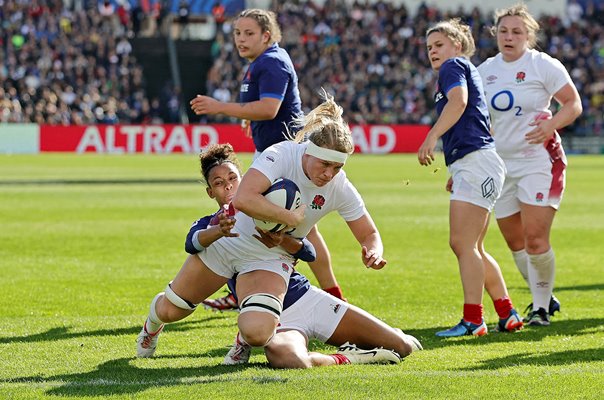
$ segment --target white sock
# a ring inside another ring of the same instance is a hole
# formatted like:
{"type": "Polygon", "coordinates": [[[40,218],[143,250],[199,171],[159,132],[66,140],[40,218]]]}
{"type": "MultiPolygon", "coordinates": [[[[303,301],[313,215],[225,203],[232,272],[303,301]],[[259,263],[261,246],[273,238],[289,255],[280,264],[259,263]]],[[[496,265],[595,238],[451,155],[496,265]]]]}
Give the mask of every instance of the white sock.
{"type": "Polygon", "coordinates": [[[530,288],[529,278],[528,271],[528,266],[529,262],[528,255],[525,249],[522,249],[518,251],[512,251],[512,255],[516,265],[519,271],[529,287],[530,288]]]}
{"type": "Polygon", "coordinates": [[[145,327],[147,332],[152,334],[157,332],[161,328],[164,323],[157,315],[156,310],[156,303],[160,296],[164,296],[164,291],[155,296],[151,303],[150,308],[149,315],[145,323],[145,327]]]}
{"type": "Polygon", "coordinates": [[[530,262],[528,271],[531,290],[533,298],[533,311],[543,308],[547,311],[549,309],[549,304],[553,289],[555,273],[555,256],[551,247],[547,252],[540,254],[530,254],[528,255],[530,262]]]}

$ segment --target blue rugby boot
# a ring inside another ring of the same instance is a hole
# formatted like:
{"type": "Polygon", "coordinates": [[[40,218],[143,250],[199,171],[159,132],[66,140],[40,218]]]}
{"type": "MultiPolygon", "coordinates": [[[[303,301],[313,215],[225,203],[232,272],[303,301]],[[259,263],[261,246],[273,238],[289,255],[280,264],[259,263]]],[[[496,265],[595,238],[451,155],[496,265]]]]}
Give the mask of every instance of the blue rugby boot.
{"type": "Polygon", "coordinates": [[[515,309],[512,309],[508,317],[503,319],[499,319],[499,321],[494,331],[501,332],[513,332],[522,329],[524,324],[522,318],[515,309]]]}
{"type": "Polygon", "coordinates": [[[446,337],[471,336],[482,336],[488,334],[488,329],[486,325],[483,320],[480,324],[475,324],[462,319],[459,323],[453,327],[447,330],[437,332],[435,336],[442,337],[446,337]]]}

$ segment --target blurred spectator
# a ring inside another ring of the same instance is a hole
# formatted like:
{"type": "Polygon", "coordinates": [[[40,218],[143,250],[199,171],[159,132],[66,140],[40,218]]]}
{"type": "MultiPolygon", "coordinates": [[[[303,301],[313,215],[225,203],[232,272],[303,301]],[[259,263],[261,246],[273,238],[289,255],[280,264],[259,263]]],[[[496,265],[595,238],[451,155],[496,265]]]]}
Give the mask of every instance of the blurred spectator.
{"type": "MultiPolygon", "coordinates": [[[[129,40],[134,36],[155,36],[165,12],[171,11],[178,19],[179,4],[187,8],[187,17],[202,12],[222,24],[212,48],[214,64],[208,73],[205,92],[221,99],[232,98],[237,95],[246,64],[237,54],[230,39],[231,24],[226,11],[235,1],[194,2],[183,0],[109,0],[76,0],[61,2],[54,0],[0,0],[0,122],[32,122],[62,124],[80,124],[105,122],[138,123],[180,122],[180,91],[169,82],[159,98],[149,99],[146,94],[143,71],[132,55],[132,46],[129,40]]],[[[281,45],[288,51],[298,72],[301,98],[306,112],[318,105],[317,91],[324,86],[344,108],[348,120],[354,123],[388,124],[411,123],[431,124],[435,121],[432,109],[435,78],[426,56],[424,34],[431,22],[459,16],[472,27],[477,47],[473,62],[477,64],[497,51],[490,29],[493,15],[478,8],[446,13],[425,2],[416,10],[383,2],[325,0],[322,8],[313,2],[278,1],[271,7],[278,15],[283,34],[281,45]]],[[[566,15],[561,18],[547,15],[541,17],[540,49],[561,60],[571,75],[582,97],[584,112],[574,125],[565,129],[565,134],[604,136],[604,0],[570,0],[566,15]]],[[[208,122],[239,122],[221,115],[205,116],[208,122]]]]}
{"type": "MultiPolygon", "coordinates": [[[[493,23],[491,12],[486,13],[477,8],[447,13],[423,3],[414,14],[409,12],[403,4],[397,6],[383,2],[356,2],[352,3],[326,0],[322,8],[311,2],[274,2],[271,8],[277,12],[283,32],[282,46],[290,53],[300,79],[300,89],[304,110],[308,111],[318,105],[317,90],[324,86],[344,108],[348,120],[357,123],[415,123],[430,124],[434,122],[432,107],[435,78],[429,66],[425,50],[425,30],[435,21],[459,16],[472,27],[478,50],[472,61],[476,64],[496,53],[495,41],[489,30],[493,23]]],[[[542,16],[540,43],[542,49],[561,60],[570,72],[584,100],[584,113],[576,125],[566,128],[565,133],[586,134],[602,134],[604,107],[604,33],[601,21],[604,14],[604,1],[589,1],[585,11],[578,3],[571,1],[569,8],[568,24],[553,16],[542,16]]],[[[208,92],[218,96],[225,96],[222,91],[227,88],[234,94],[239,90],[237,83],[246,66],[237,53],[218,33],[215,63],[208,73],[208,92]]],[[[224,32],[230,31],[230,20],[224,23],[224,32]]],[[[220,121],[223,117],[208,116],[209,121],[220,121]]]]}
{"type": "Polygon", "coordinates": [[[133,57],[128,35],[131,30],[127,1],[106,1],[96,2],[76,1],[63,3],[55,0],[34,0],[30,2],[7,0],[0,2],[1,29],[0,34],[0,122],[27,122],[57,124],[129,123],[138,119],[143,112],[141,99],[146,98],[142,70],[133,57]]]}

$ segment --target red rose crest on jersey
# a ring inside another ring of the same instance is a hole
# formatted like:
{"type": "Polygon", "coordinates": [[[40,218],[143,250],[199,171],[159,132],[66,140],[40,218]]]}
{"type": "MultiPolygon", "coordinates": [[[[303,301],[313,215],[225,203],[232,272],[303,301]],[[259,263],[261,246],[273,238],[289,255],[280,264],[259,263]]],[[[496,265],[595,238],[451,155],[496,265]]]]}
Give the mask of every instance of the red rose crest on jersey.
{"type": "Polygon", "coordinates": [[[324,204],[325,204],[325,198],[321,195],[315,195],[312,202],[310,206],[311,206],[312,209],[321,209],[324,204]]]}
{"type": "Polygon", "coordinates": [[[284,272],[289,272],[290,267],[285,263],[282,263],[282,268],[284,272]]]}
{"type": "Polygon", "coordinates": [[[535,200],[536,198],[536,202],[543,202],[544,198],[544,194],[540,192],[539,191],[536,195],[535,200]]]}
{"type": "Polygon", "coordinates": [[[524,82],[526,76],[525,72],[521,71],[516,73],[516,82],[519,83],[524,82]]]}

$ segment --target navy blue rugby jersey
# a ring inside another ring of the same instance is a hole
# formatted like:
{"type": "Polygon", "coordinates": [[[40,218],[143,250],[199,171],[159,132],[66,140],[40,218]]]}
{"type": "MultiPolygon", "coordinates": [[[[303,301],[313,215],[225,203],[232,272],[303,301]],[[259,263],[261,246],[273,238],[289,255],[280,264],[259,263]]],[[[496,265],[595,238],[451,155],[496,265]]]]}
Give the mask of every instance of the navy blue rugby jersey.
{"type": "Polygon", "coordinates": [[[481,78],[475,66],[465,58],[457,57],[448,60],[443,63],[439,71],[438,84],[435,96],[436,109],[439,117],[447,102],[447,93],[456,86],[466,86],[468,90],[468,100],[466,108],[460,118],[442,137],[446,165],[449,165],[468,154],[479,149],[494,147],[494,140],[490,133],[490,119],[481,78]]]}
{"type": "Polygon", "coordinates": [[[194,222],[191,227],[186,237],[185,244],[185,251],[190,254],[196,254],[200,252],[193,243],[193,236],[197,230],[203,230],[207,229],[207,228],[210,223],[211,219],[219,213],[222,210],[220,209],[215,212],[216,213],[201,218],[194,222]]]}
{"type": "Polygon", "coordinates": [[[298,85],[298,78],[291,60],[287,52],[275,43],[253,61],[248,67],[241,85],[239,98],[242,103],[257,101],[264,98],[275,98],[282,102],[276,117],[272,120],[255,121],[251,122],[252,137],[257,151],[261,152],[273,144],[287,140],[286,126],[292,133],[296,133],[291,124],[293,119],[302,115],[301,103],[298,85]]]}
{"type": "MultiPolygon", "coordinates": [[[[309,290],[311,285],[309,281],[305,276],[294,270],[290,277],[286,294],[284,298],[283,309],[284,310],[291,306],[297,301],[309,290]]],[[[236,282],[237,274],[227,282],[229,289],[233,294],[238,301],[236,290],[236,282]]]]}

